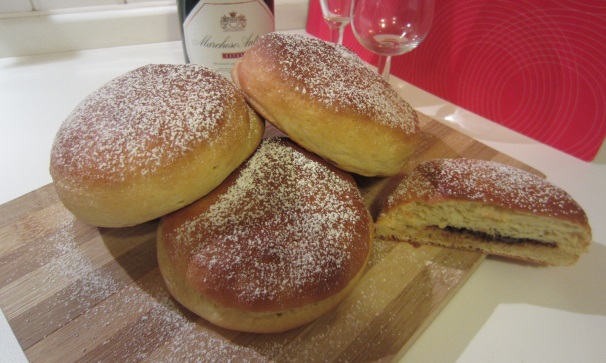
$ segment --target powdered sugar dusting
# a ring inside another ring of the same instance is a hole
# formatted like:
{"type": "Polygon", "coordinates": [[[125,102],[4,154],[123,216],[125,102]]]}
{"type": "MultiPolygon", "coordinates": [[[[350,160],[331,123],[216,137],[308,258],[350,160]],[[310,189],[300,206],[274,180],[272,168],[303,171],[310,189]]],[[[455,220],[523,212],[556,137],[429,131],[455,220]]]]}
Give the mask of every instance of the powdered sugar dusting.
{"type": "Polygon", "coordinates": [[[52,152],[53,164],[68,169],[66,173],[83,173],[87,177],[115,181],[123,180],[125,175],[154,173],[159,166],[184,156],[194,147],[202,143],[210,143],[212,134],[217,132],[218,124],[228,108],[232,106],[234,88],[228,80],[203,67],[192,65],[149,65],[134,70],[114,79],[84,99],[68,117],[61,127],[56,137],[52,152]]]}
{"type": "MultiPolygon", "coordinates": [[[[21,334],[24,349],[28,348],[31,361],[72,361],[77,360],[131,362],[139,361],[164,362],[213,362],[219,358],[223,361],[245,361],[251,359],[261,359],[254,350],[234,344],[226,337],[206,327],[199,319],[176,303],[164,286],[157,267],[134,283],[116,269],[106,268],[116,263],[110,256],[107,265],[101,266],[94,261],[98,254],[105,255],[110,253],[94,246],[103,243],[99,237],[88,243],[78,243],[82,237],[79,222],[68,215],[57,223],[55,232],[40,239],[34,248],[45,250],[46,254],[33,253],[26,256],[32,264],[41,263],[40,273],[32,272],[31,277],[26,283],[15,286],[28,308],[12,319],[24,321],[16,325],[30,334],[21,334]]],[[[107,243],[120,243],[127,242],[117,240],[107,243]]],[[[129,260],[133,264],[145,262],[129,260]]]]}
{"type": "Polygon", "coordinates": [[[47,286],[52,286],[57,285],[59,279],[64,282],[78,282],[71,287],[77,286],[77,293],[69,297],[80,301],[80,308],[86,310],[91,306],[84,306],[84,304],[93,304],[109,296],[117,291],[119,286],[111,276],[100,271],[93,264],[79,249],[74,240],[65,238],[62,242],[55,245],[56,258],[52,259],[51,262],[44,266],[46,276],[45,281],[47,286]]]}
{"type": "Polygon", "coordinates": [[[106,325],[120,332],[100,342],[100,348],[85,355],[86,360],[95,361],[172,362],[214,362],[218,359],[225,362],[246,361],[250,359],[260,359],[259,354],[253,350],[238,345],[210,329],[206,329],[203,322],[197,322],[194,316],[181,308],[161,285],[153,283],[156,286],[128,286],[109,303],[97,307],[90,315],[105,317],[106,325]]]}
{"type": "Polygon", "coordinates": [[[303,305],[308,294],[330,294],[341,289],[362,266],[363,262],[352,258],[352,250],[369,250],[369,235],[368,226],[361,235],[359,226],[370,223],[354,181],[337,174],[321,162],[310,159],[300,151],[286,145],[280,139],[266,139],[239,172],[238,178],[218,200],[200,216],[182,225],[176,232],[181,251],[192,250],[190,258],[195,266],[195,274],[190,270],[190,277],[198,279],[197,283],[209,290],[219,289],[221,296],[228,295],[227,304],[239,302],[251,306],[258,304],[280,306],[288,300],[303,305]],[[195,238],[202,230],[212,236],[204,242],[195,238]]]}
{"type": "Polygon", "coordinates": [[[271,33],[264,36],[259,42],[264,44],[275,53],[276,63],[267,66],[280,72],[288,79],[293,80],[293,87],[301,93],[319,101],[327,108],[342,111],[352,112],[364,115],[369,114],[375,122],[401,130],[408,134],[418,132],[418,120],[412,107],[406,102],[375,72],[369,69],[365,63],[354,53],[345,47],[317,39],[295,34],[271,33]]]}
{"type": "Polygon", "coordinates": [[[438,159],[425,162],[416,167],[398,186],[388,200],[388,208],[405,196],[416,198],[438,199],[445,197],[455,199],[469,200],[498,205],[505,207],[530,213],[552,216],[562,216],[575,217],[582,222],[587,220],[585,214],[579,205],[562,189],[533,174],[511,166],[491,161],[459,158],[461,159],[438,159]]]}

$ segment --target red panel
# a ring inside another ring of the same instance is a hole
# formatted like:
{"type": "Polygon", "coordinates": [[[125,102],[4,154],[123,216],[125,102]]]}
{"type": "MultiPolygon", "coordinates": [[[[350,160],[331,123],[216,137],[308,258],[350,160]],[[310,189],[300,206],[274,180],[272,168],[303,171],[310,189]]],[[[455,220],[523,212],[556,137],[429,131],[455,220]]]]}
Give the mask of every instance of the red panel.
{"type": "MultiPolygon", "coordinates": [[[[407,54],[392,58],[392,74],[450,102],[583,160],[593,160],[606,136],[606,1],[600,0],[436,0],[436,11],[432,28],[428,36],[418,48],[407,54]]],[[[310,0],[307,32],[323,39],[329,39],[328,26],[324,23],[318,0],[310,0]]],[[[358,44],[348,25],[343,43],[364,58],[375,65],[378,58],[358,44]]]]}

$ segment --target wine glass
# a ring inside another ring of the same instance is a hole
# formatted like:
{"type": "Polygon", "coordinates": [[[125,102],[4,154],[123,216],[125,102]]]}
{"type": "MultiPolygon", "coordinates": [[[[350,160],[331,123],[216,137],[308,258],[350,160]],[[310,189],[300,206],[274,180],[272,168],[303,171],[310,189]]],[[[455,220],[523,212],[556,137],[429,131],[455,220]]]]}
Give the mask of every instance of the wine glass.
{"type": "Polygon", "coordinates": [[[379,55],[378,70],[385,80],[389,80],[391,57],[409,52],[418,46],[428,34],[432,21],[434,9],[434,0],[353,0],[351,20],[352,29],[357,40],[367,49],[379,55]]]}
{"type": "Polygon", "coordinates": [[[352,0],[320,0],[320,2],[324,18],[331,30],[330,37],[331,42],[339,44],[342,44],[344,29],[350,21],[352,0]]]}

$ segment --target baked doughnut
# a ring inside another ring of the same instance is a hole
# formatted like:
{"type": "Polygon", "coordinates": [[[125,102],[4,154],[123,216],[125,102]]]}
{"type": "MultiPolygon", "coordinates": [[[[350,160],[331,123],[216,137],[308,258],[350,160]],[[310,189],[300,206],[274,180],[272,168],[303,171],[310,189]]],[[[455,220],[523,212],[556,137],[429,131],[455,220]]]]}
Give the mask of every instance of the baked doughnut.
{"type": "Polygon", "coordinates": [[[437,159],[421,163],[401,180],[387,198],[375,224],[377,237],[383,239],[393,239],[480,251],[485,253],[505,256],[546,265],[572,265],[586,249],[592,239],[591,232],[585,212],[565,191],[537,176],[515,168],[495,162],[470,159],[437,159]]]}
{"type": "Polygon", "coordinates": [[[287,140],[276,138],[265,139],[252,157],[211,193],[192,204],[161,219],[157,242],[159,268],[168,288],[177,301],[200,316],[219,326],[235,330],[263,333],[284,331],[308,323],[336,306],[350,291],[361,276],[370,253],[373,234],[372,220],[364,205],[359,192],[351,176],[287,140]]]}
{"type": "Polygon", "coordinates": [[[149,65],[134,70],[112,80],[84,99],[64,121],[57,134],[51,151],[50,170],[56,191],[64,205],[78,218],[92,225],[106,227],[121,227],[137,224],[154,219],[184,206],[203,196],[218,185],[247,158],[252,154],[260,142],[264,131],[264,123],[229,80],[209,69],[194,65],[149,65]]]}
{"type": "Polygon", "coordinates": [[[236,85],[241,88],[252,106],[266,119],[300,145],[324,158],[344,170],[367,176],[386,176],[398,173],[418,142],[419,127],[417,113],[378,74],[367,67],[356,54],[342,46],[316,39],[294,34],[269,33],[258,40],[235,65],[232,71],[232,77],[236,85]]]}

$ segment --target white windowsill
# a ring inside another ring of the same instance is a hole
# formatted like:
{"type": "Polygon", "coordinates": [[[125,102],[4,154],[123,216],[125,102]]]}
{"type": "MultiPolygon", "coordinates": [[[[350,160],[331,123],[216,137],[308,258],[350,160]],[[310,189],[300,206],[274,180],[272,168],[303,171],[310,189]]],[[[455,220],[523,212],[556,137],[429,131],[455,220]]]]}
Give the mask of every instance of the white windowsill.
{"type": "MultiPolygon", "coordinates": [[[[174,1],[166,1],[159,4],[151,3],[119,5],[19,13],[0,14],[0,58],[12,57],[131,45],[181,40],[176,6],[174,1]]],[[[305,28],[308,8],[308,0],[275,0],[276,30],[288,30],[305,28]]]]}

